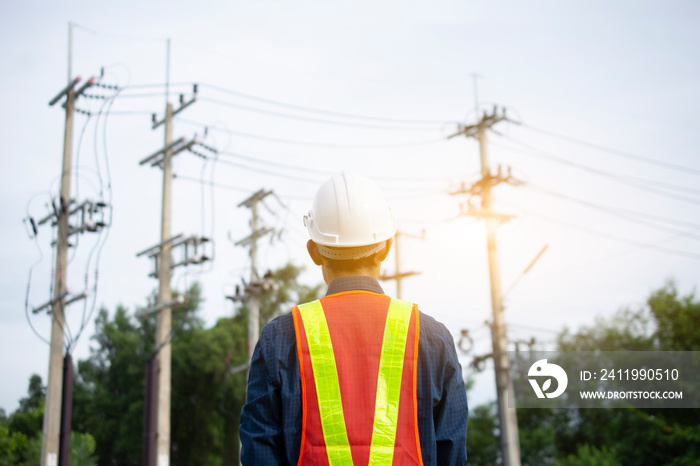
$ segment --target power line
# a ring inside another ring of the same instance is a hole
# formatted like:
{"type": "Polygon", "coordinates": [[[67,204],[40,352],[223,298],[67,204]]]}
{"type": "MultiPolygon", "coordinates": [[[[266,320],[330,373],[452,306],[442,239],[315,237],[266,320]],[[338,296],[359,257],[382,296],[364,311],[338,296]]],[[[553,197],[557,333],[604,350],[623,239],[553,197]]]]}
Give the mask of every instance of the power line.
{"type": "Polygon", "coordinates": [[[537,187],[531,184],[526,184],[531,190],[579,204],[617,216],[622,216],[621,218],[631,222],[668,232],[675,233],[679,235],[696,239],[700,239],[700,235],[695,234],[664,227],[648,221],[631,218],[629,216],[637,216],[648,217],[667,222],[677,223],[697,229],[700,229],[700,225],[692,223],[677,221],[663,217],[617,208],[609,207],[579,199],[537,187]]]}
{"type": "Polygon", "coordinates": [[[155,92],[151,93],[142,93],[128,94],[124,94],[120,95],[120,98],[139,98],[152,97],[163,98],[163,93],[155,92]]]}
{"type": "MultiPolygon", "coordinates": [[[[204,181],[205,184],[215,188],[229,190],[237,192],[246,193],[250,193],[253,189],[248,189],[226,184],[209,181],[204,181]]],[[[175,175],[175,180],[180,180],[198,183],[202,183],[202,180],[199,178],[190,177],[185,175],[175,175]]],[[[290,195],[280,195],[280,197],[284,198],[307,201],[311,201],[311,198],[309,197],[290,195]]]]}
{"type": "Polygon", "coordinates": [[[500,144],[493,144],[499,147],[525,154],[550,160],[602,176],[613,179],[620,183],[662,196],[695,204],[700,204],[700,199],[684,196],[653,188],[648,185],[661,185],[666,189],[673,189],[693,192],[698,191],[692,188],[680,187],[655,181],[598,169],[592,167],[567,160],[542,150],[506,137],[510,141],[534,152],[524,151],[500,144]]]}
{"type": "MultiPolygon", "coordinates": [[[[293,140],[272,137],[236,131],[228,129],[216,127],[210,127],[211,130],[237,136],[277,143],[310,146],[332,148],[357,149],[380,149],[393,148],[410,147],[442,143],[444,142],[444,138],[407,142],[380,144],[347,144],[327,143],[293,140]]],[[[180,118],[179,121],[187,124],[206,127],[208,125],[202,122],[180,118]]]]}
{"type": "Polygon", "coordinates": [[[309,117],[285,113],[262,109],[211,98],[205,97],[201,97],[199,100],[246,111],[258,113],[277,117],[310,122],[346,126],[374,129],[395,130],[426,131],[434,131],[438,128],[432,127],[432,128],[412,126],[384,126],[376,124],[360,123],[356,123],[309,117]]]}
{"type": "MultiPolygon", "coordinates": [[[[335,172],[328,170],[322,170],[303,166],[279,163],[268,159],[262,159],[257,157],[247,156],[236,152],[224,151],[220,151],[219,154],[232,157],[267,166],[273,166],[288,170],[300,171],[306,173],[316,173],[327,177],[334,176],[335,172]]],[[[388,176],[378,176],[376,177],[372,177],[378,180],[390,182],[412,183],[419,182],[432,182],[445,179],[443,178],[428,178],[388,176]]]]}
{"type": "MultiPolygon", "coordinates": [[[[43,253],[39,244],[36,233],[33,239],[34,239],[38,250],[40,254],[39,260],[30,267],[27,285],[25,300],[25,315],[28,323],[31,329],[36,336],[50,346],[50,342],[39,333],[35,328],[31,321],[29,314],[29,301],[30,289],[32,278],[32,274],[33,270],[36,266],[40,264],[43,259],[43,253]]],[[[31,218],[28,214],[27,218],[31,218]]]]}
{"type": "Polygon", "coordinates": [[[288,174],[282,174],[265,169],[261,168],[247,166],[227,159],[220,159],[219,163],[263,174],[280,177],[297,181],[308,183],[319,183],[319,179],[314,179],[295,176],[288,174]]]}
{"type": "MultiPolygon", "coordinates": [[[[520,84],[516,85],[505,80],[491,76],[485,76],[487,80],[498,83],[515,92],[520,96],[528,96],[527,92],[534,92],[533,94],[529,94],[529,98],[541,106],[561,112],[565,115],[571,116],[572,112],[570,108],[554,104],[554,105],[547,101],[548,97],[541,94],[535,89],[531,87],[524,87],[520,84]],[[524,89],[527,93],[522,93],[524,89]],[[545,100],[542,100],[543,96],[545,100]]],[[[662,115],[656,115],[653,117],[646,117],[637,113],[624,111],[617,107],[605,107],[604,112],[608,114],[615,113],[626,118],[632,118],[649,122],[652,121],[657,124],[660,120],[675,128],[680,128],[697,132],[697,128],[666,118],[662,115]]],[[[580,115],[580,111],[576,110],[573,114],[580,115]]],[[[481,74],[480,78],[485,78],[481,74]]],[[[556,103],[561,105],[561,102],[556,103]]]]}
{"type": "MultiPolygon", "coordinates": [[[[159,87],[166,87],[167,83],[144,83],[142,84],[130,84],[124,87],[123,90],[130,89],[146,88],[159,87]]],[[[182,82],[178,83],[169,83],[169,87],[178,87],[185,86],[190,88],[197,83],[191,82],[182,82]]],[[[160,93],[161,97],[164,94],[160,93]]]]}
{"type": "Polygon", "coordinates": [[[335,173],[327,170],[322,170],[296,165],[284,164],[266,159],[262,159],[237,153],[226,151],[221,151],[220,154],[256,163],[264,164],[266,166],[274,166],[289,170],[301,171],[307,173],[315,173],[326,176],[331,176],[335,173]]]}
{"type": "MultiPolygon", "coordinates": [[[[81,335],[87,324],[91,319],[96,307],[99,276],[99,267],[102,251],[109,237],[111,229],[107,228],[106,231],[100,230],[97,240],[90,252],[88,258],[85,275],[85,283],[86,291],[88,290],[90,265],[93,254],[97,251],[94,270],[94,281],[92,295],[93,298],[92,305],[89,312],[87,312],[87,296],[83,308],[83,313],[80,328],[70,343],[69,350],[72,350],[77,344],[81,335]]],[[[107,187],[109,211],[109,218],[107,225],[111,226],[113,218],[112,199],[111,172],[109,162],[107,147],[107,122],[109,117],[112,113],[111,109],[121,90],[118,88],[114,95],[107,99],[100,108],[95,125],[95,152],[96,162],[99,168],[97,146],[98,132],[100,119],[104,113],[102,136],[105,167],[107,182],[107,187]]],[[[102,198],[103,192],[103,188],[101,175],[99,171],[97,172],[100,183],[100,195],[102,198]]]]}
{"type": "Polygon", "coordinates": [[[456,124],[456,121],[436,120],[422,120],[400,119],[377,117],[339,112],[331,111],[309,107],[286,103],[256,96],[228,89],[218,86],[206,83],[202,83],[199,85],[221,92],[239,97],[264,103],[302,111],[321,114],[338,117],[375,121],[398,123],[405,123],[421,125],[437,125],[456,124]]]}
{"type": "MultiPolygon", "coordinates": [[[[127,111],[113,111],[112,110],[111,115],[152,115],[153,112],[145,110],[131,111],[125,110],[127,111]]],[[[89,112],[87,116],[90,116],[89,112]]]]}
{"type": "Polygon", "coordinates": [[[532,326],[524,325],[508,322],[507,324],[509,328],[521,329],[529,331],[548,333],[559,335],[561,332],[550,329],[536,327],[532,326]]]}
{"type": "MultiPolygon", "coordinates": [[[[520,142],[509,137],[504,138],[531,151],[535,151],[538,153],[530,153],[519,151],[521,153],[549,158],[558,162],[598,174],[618,179],[625,180],[629,185],[629,182],[642,184],[660,187],[666,189],[690,193],[700,195],[700,189],[681,186],[675,184],[646,179],[604,170],[597,169],[583,164],[576,163],[554,155],[548,152],[530,145],[520,142]]],[[[511,150],[518,150],[501,145],[501,147],[507,148],[511,150]]]]}
{"type": "Polygon", "coordinates": [[[654,244],[646,243],[625,238],[603,232],[557,219],[507,202],[499,201],[503,204],[515,208],[519,209],[531,215],[542,218],[551,222],[559,224],[595,235],[620,242],[637,246],[648,249],[689,258],[700,260],[700,254],[698,254],[667,248],[654,244]]]}
{"type": "Polygon", "coordinates": [[[105,32],[100,32],[83,26],[73,22],[73,27],[93,35],[100,36],[131,40],[144,41],[159,42],[163,42],[167,39],[154,37],[138,36],[105,32]]]}
{"type": "MultiPolygon", "coordinates": [[[[210,89],[240,98],[280,107],[339,118],[361,120],[388,123],[397,123],[415,125],[412,129],[416,129],[420,126],[438,128],[457,123],[456,121],[446,120],[424,120],[391,118],[345,113],[292,104],[249,94],[206,83],[183,82],[179,83],[169,84],[172,86],[191,86],[196,83],[201,87],[210,89]]],[[[290,116],[302,119],[307,118],[286,114],[282,114],[275,112],[246,106],[213,98],[201,98],[201,100],[207,100],[211,102],[253,111],[273,114],[279,116],[290,116]]],[[[147,83],[143,84],[129,85],[127,88],[131,89],[161,87],[165,87],[166,83],[147,83]]],[[[149,93],[143,96],[151,96],[149,93]]],[[[348,125],[353,125],[350,123],[344,123],[348,125]]]]}
{"type": "MultiPolygon", "coordinates": [[[[250,171],[273,176],[304,183],[312,183],[316,184],[321,182],[322,180],[291,175],[287,173],[280,173],[262,168],[248,166],[237,162],[225,159],[220,159],[219,163],[250,171]]],[[[408,199],[418,197],[423,198],[428,194],[432,195],[437,194],[444,194],[444,192],[436,189],[426,193],[425,191],[417,193],[402,195],[397,198],[402,199],[408,199]]],[[[402,188],[395,188],[387,187],[386,190],[391,191],[402,190],[415,191],[416,188],[409,186],[402,188]]],[[[330,177],[333,173],[328,172],[330,177]]],[[[281,164],[275,164],[279,166],[281,164]]],[[[398,197],[392,197],[395,199],[398,197]]]]}
{"type": "Polygon", "coordinates": [[[680,171],[684,173],[691,173],[696,175],[700,175],[700,169],[690,167],[640,156],[612,148],[582,140],[525,124],[521,122],[521,126],[553,137],[596,149],[615,155],[646,163],[655,165],[674,170],[680,171]]]}

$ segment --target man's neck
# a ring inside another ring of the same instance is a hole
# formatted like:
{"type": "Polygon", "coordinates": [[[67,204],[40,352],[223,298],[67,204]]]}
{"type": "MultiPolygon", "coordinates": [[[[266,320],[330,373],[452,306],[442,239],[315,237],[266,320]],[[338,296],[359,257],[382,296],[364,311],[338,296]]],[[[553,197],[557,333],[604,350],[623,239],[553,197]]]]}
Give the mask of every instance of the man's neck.
{"type": "Polygon", "coordinates": [[[349,270],[335,270],[329,267],[323,266],[323,276],[326,284],[330,284],[334,280],[340,278],[358,276],[365,276],[373,278],[377,281],[379,278],[380,267],[364,268],[360,268],[349,270]]]}

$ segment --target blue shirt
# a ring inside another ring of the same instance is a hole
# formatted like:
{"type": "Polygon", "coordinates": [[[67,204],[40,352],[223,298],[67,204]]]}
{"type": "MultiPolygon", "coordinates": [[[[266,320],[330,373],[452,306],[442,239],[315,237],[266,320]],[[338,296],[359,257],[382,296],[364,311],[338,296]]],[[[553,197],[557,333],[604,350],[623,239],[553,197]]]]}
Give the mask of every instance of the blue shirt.
{"type": "MultiPolygon", "coordinates": [[[[243,466],[297,465],[300,452],[302,420],[301,385],[293,318],[289,313],[274,319],[265,326],[252,356],[247,389],[247,399],[242,411],[239,435],[242,447],[241,458],[243,466]]],[[[468,410],[465,387],[452,336],[443,324],[421,312],[417,372],[418,426],[423,462],[427,466],[464,465],[466,461],[466,441],[468,410]]],[[[378,282],[370,277],[349,277],[334,280],[328,288],[326,296],[344,291],[361,290],[384,294],[378,282]]]]}

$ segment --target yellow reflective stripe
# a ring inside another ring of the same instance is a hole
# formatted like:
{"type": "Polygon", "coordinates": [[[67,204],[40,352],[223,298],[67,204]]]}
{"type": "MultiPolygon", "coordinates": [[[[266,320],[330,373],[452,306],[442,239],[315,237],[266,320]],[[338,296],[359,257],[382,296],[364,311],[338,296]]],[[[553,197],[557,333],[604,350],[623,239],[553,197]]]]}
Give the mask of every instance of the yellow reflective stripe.
{"type": "Polygon", "coordinates": [[[398,417],[404,358],[407,339],[413,305],[408,302],[392,299],[389,308],[384,333],[378,376],[372,439],[370,450],[369,465],[391,465],[393,461],[394,447],[398,422],[398,417]]]}
{"type": "Polygon", "coordinates": [[[345,423],[336,364],[329,331],[321,303],[317,301],[298,306],[303,322],[310,355],[319,407],[320,416],[328,460],[330,466],[352,466],[353,462],[345,423]]]}

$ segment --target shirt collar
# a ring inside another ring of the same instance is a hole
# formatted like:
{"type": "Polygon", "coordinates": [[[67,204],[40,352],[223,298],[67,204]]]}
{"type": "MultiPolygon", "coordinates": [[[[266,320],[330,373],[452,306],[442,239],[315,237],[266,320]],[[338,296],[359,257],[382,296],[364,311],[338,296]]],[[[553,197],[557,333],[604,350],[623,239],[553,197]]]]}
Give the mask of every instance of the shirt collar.
{"type": "Polygon", "coordinates": [[[349,277],[344,277],[333,280],[329,285],[325,296],[342,292],[359,290],[368,291],[380,294],[385,294],[378,281],[372,277],[366,276],[353,276],[349,277]]]}

